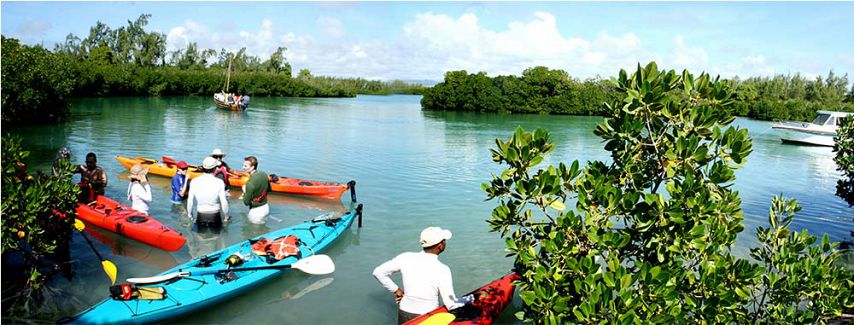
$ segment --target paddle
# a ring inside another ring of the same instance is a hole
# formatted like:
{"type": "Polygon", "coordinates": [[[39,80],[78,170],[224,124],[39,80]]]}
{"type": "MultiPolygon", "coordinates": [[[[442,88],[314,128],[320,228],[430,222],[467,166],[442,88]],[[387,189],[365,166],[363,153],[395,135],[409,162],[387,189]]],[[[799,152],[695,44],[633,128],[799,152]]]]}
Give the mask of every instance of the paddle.
{"type": "Polygon", "coordinates": [[[162,162],[168,165],[173,165],[177,164],[177,161],[176,161],[172,158],[168,156],[162,156],[162,162]]]}
{"type": "MultiPolygon", "coordinates": [[[[178,162],[171,157],[167,156],[163,156],[161,157],[164,163],[168,165],[177,165],[178,162]]],[[[201,171],[201,167],[200,167],[196,165],[189,165],[188,163],[188,168],[190,168],[197,172],[201,171]]]]}
{"type": "Polygon", "coordinates": [[[445,312],[441,313],[438,313],[431,316],[419,324],[426,325],[446,325],[451,323],[455,319],[455,315],[445,312]]]}
{"type": "Polygon", "coordinates": [[[117,272],[117,267],[110,261],[103,258],[96,249],[92,243],[83,231],[85,227],[84,223],[80,219],[75,219],[74,223],[74,227],[78,230],[94,252],[101,262],[103,269],[110,279],[111,281],[111,285],[115,284],[117,272]]]}
{"type": "Polygon", "coordinates": [[[163,275],[143,278],[128,278],[126,281],[133,284],[149,284],[162,282],[178,278],[182,278],[192,276],[242,271],[263,270],[281,269],[294,268],[309,274],[320,275],[333,273],[335,269],[335,265],[329,256],[325,255],[315,255],[303,258],[291,264],[283,265],[275,265],[255,267],[236,268],[211,270],[191,271],[193,272],[183,271],[175,272],[163,275]]]}

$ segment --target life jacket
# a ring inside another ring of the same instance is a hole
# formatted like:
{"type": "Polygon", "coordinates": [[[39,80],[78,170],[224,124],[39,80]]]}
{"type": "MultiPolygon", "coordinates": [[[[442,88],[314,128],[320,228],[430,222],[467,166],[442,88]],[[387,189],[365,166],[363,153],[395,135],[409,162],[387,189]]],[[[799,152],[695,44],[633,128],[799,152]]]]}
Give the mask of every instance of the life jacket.
{"type": "Polygon", "coordinates": [[[114,285],[109,288],[111,298],[115,300],[125,301],[138,299],[141,300],[161,300],[166,298],[166,290],[162,287],[138,287],[128,284],[120,284],[118,285],[114,285]]]}
{"type": "Polygon", "coordinates": [[[214,168],[213,175],[214,176],[220,179],[224,182],[226,189],[229,187],[228,173],[226,167],[221,165],[221,166],[214,168]]]}
{"type": "Polygon", "coordinates": [[[298,237],[293,235],[287,235],[289,236],[280,237],[272,241],[265,238],[262,238],[252,244],[252,252],[260,256],[267,256],[269,261],[275,262],[291,256],[296,256],[299,258],[301,254],[299,247],[302,243],[298,237]]]}

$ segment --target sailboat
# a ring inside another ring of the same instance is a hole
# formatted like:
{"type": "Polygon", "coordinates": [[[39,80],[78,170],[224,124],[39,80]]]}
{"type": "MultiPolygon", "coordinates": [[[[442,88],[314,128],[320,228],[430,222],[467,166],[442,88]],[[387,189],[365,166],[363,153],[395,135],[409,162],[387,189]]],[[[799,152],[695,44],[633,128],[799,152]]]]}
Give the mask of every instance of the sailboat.
{"type": "Polygon", "coordinates": [[[232,111],[243,111],[248,108],[250,97],[246,95],[242,96],[238,96],[228,91],[230,84],[230,77],[232,62],[232,60],[229,60],[229,66],[228,66],[226,83],[222,91],[213,95],[217,107],[221,109],[232,111]]]}

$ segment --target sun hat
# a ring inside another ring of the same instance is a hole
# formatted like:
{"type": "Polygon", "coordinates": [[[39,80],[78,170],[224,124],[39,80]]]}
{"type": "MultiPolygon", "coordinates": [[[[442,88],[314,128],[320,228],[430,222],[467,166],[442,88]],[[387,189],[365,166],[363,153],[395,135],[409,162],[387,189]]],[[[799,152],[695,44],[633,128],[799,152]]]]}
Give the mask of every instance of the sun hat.
{"type": "Polygon", "coordinates": [[[211,157],[206,157],[203,161],[202,166],[204,169],[208,169],[209,170],[214,168],[217,167],[217,161],[215,158],[211,157]]]}
{"type": "Polygon", "coordinates": [[[189,167],[187,163],[186,162],[182,160],[183,161],[179,161],[176,165],[178,169],[184,169],[189,167]]]}
{"type": "Polygon", "coordinates": [[[130,170],[130,177],[139,177],[143,176],[148,172],[148,168],[143,167],[141,164],[135,164],[130,170]]]}
{"type": "Polygon", "coordinates": [[[452,233],[448,230],[437,227],[429,227],[424,229],[421,233],[420,238],[420,243],[422,247],[428,247],[433,246],[444,240],[450,239],[452,237],[452,233]]]}
{"type": "Polygon", "coordinates": [[[225,156],[225,155],[221,149],[217,148],[212,151],[211,156],[225,156]]]}

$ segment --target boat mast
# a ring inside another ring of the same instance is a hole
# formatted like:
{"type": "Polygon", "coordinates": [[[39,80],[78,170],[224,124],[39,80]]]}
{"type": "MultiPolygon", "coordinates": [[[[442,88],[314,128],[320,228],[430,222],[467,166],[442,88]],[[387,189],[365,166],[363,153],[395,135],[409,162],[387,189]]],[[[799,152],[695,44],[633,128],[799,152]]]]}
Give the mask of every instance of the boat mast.
{"type": "Polygon", "coordinates": [[[229,62],[227,73],[227,80],[225,88],[225,91],[228,91],[230,83],[230,72],[232,64],[233,57],[230,57],[229,62]]]}

